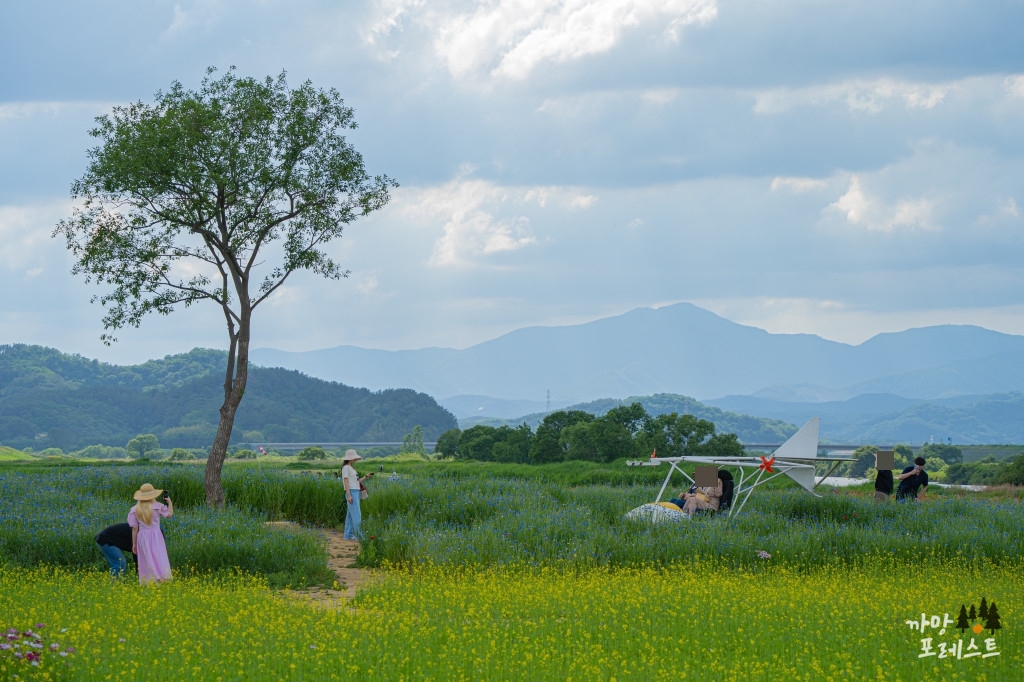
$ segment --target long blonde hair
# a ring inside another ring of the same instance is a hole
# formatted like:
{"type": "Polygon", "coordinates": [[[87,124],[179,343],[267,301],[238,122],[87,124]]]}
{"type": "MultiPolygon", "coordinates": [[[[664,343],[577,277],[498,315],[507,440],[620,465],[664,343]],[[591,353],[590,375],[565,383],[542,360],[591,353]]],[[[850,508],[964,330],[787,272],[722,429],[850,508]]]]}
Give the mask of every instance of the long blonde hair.
{"type": "Polygon", "coordinates": [[[153,515],[153,500],[143,500],[137,502],[136,509],[136,516],[143,523],[148,526],[151,524],[153,515]]]}

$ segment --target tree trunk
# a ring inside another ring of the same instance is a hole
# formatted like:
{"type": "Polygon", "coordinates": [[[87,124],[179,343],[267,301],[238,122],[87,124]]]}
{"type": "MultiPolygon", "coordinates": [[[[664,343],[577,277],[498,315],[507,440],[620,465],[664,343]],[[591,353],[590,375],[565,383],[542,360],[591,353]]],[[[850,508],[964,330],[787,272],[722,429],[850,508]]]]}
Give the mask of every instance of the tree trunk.
{"type": "Polygon", "coordinates": [[[221,478],[222,469],[232,431],[236,413],[244,394],[247,378],[251,310],[243,309],[237,335],[231,339],[225,378],[223,403],[219,410],[220,415],[218,429],[207,462],[205,473],[205,493],[207,505],[212,508],[223,508],[225,501],[221,478]]]}

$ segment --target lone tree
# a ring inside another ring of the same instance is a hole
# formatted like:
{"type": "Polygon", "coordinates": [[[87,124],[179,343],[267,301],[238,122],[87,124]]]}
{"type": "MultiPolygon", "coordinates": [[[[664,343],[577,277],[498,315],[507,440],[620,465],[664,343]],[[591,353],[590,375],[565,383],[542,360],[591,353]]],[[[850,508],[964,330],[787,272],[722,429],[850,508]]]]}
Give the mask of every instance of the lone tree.
{"type": "Polygon", "coordinates": [[[157,437],[153,434],[140,434],[128,441],[125,447],[127,451],[140,458],[144,457],[148,452],[159,449],[159,442],[157,437]]]}
{"type": "Polygon", "coordinates": [[[218,79],[210,67],[197,92],[173,82],[169,91],[156,93],[154,104],[134,103],[97,118],[91,134],[100,144],[88,151],[89,164],[83,177],[72,184],[72,197],[80,201],[71,218],[58,223],[53,236],[63,235],[76,261],[71,271],[110,289],[98,298],[105,309],[103,342],[116,341],[110,333],[127,325],[137,327],[147,313],[170,314],[178,305],[209,301],[221,308],[227,328],[228,350],[219,423],[206,467],[205,492],[208,505],[221,508],[224,502],[221,472],[235,417],[246,388],[252,314],[297,270],[307,270],[334,280],[349,275],[323,249],[330,240],[342,236],[343,226],[384,206],[395,183],[386,176],[368,177],[361,157],[342,134],[356,127],[353,115],[336,90],[315,89],[309,81],[289,90],[284,73],[261,80],[237,77],[234,67],[218,79]]]}

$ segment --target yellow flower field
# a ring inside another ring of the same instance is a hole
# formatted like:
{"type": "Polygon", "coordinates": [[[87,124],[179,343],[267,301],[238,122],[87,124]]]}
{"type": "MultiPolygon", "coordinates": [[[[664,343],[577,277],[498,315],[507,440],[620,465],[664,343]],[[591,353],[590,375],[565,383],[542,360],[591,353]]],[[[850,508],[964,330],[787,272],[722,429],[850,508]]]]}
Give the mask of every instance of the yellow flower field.
{"type": "Polygon", "coordinates": [[[641,569],[572,571],[522,568],[454,571],[436,568],[381,572],[350,606],[332,610],[271,590],[254,577],[187,577],[165,585],[142,588],[131,582],[111,585],[107,574],[48,570],[8,570],[0,574],[0,631],[35,629],[62,650],[73,646],[75,653],[61,658],[44,649],[38,668],[0,649],[0,677],[5,679],[160,680],[326,680],[355,678],[464,680],[501,679],[607,680],[766,679],[807,680],[1024,680],[1021,615],[1024,611],[1024,580],[1020,567],[962,568],[892,564],[848,571],[838,565],[800,573],[768,566],[763,571],[641,569]],[[1002,629],[962,633],[952,624],[944,634],[914,632],[904,621],[947,614],[955,620],[961,604],[978,604],[982,597],[997,604],[1002,629]],[[973,639],[990,657],[919,657],[926,636],[937,655],[940,645],[973,639]]]}

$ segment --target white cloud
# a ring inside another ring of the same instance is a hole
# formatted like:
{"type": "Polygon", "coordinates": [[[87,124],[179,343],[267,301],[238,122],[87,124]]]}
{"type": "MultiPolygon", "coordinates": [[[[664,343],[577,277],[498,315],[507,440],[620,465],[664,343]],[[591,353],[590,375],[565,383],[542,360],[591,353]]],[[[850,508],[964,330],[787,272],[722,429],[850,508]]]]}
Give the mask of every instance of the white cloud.
{"type": "Polygon", "coordinates": [[[587,209],[597,201],[597,197],[593,195],[577,195],[572,198],[569,203],[570,208],[575,209],[587,209]]]}
{"type": "Polygon", "coordinates": [[[41,252],[57,245],[57,240],[51,240],[51,234],[57,222],[62,218],[71,216],[71,201],[62,201],[53,204],[18,206],[0,206],[0,264],[14,271],[23,271],[31,276],[34,271],[40,269],[36,260],[42,256],[41,252]]]}
{"type": "Polygon", "coordinates": [[[588,209],[598,201],[598,197],[573,186],[502,186],[486,180],[471,178],[474,167],[464,165],[452,181],[441,186],[400,190],[395,195],[396,208],[405,220],[418,222],[433,227],[440,223],[443,234],[435,241],[429,263],[433,266],[454,266],[483,265],[489,262],[488,256],[521,250],[539,243],[531,222],[544,216],[542,222],[547,223],[552,219],[537,209],[552,212],[574,212],[588,209]]]}
{"type": "Polygon", "coordinates": [[[110,111],[117,103],[109,102],[87,101],[24,101],[16,102],[0,103],[0,121],[20,119],[30,119],[45,116],[53,118],[69,111],[102,112],[110,111]]]}
{"type": "Polygon", "coordinates": [[[1024,98],[1024,74],[1014,74],[1006,77],[1003,82],[1003,85],[1006,92],[1013,97],[1024,98]]]}
{"type": "Polygon", "coordinates": [[[827,188],[828,184],[825,180],[806,177],[790,177],[776,176],[771,183],[771,187],[772,191],[777,191],[781,189],[787,189],[797,193],[827,188]]]}
{"type": "Polygon", "coordinates": [[[627,226],[630,229],[637,229],[643,226],[646,222],[642,219],[637,217],[632,219],[627,226]]]}
{"type": "Polygon", "coordinates": [[[717,16],[716,0],[499,0],[495,2],[478,3],[472,11],[444,18],[438,25],[434,47],[454,77],[463,77],[480,72],[489,72],[492,76],[522,81],[543,63],[563,63],[610,51],[619,43],[625,31],[646,26],[674,41],[683,26],[708,23],[717,16]]]}
{"type": "Polygon", "coordinates": [[[537,242],[531,231],[529,219],[521,214],[498,218],[495,214],[500,210],[507,210],[507,205],[528,202],[543,204],[547,194],[537,188],[517,191],[506,189],[489,182],[460,177],[445,185],[413,192],[401,210],[404,215],[430,221],[443,220],[443,234],[435,243],[429,264],[435,266],[462,266],[480,264],[489,255],[518,250],[537,242]]]}
{"type": "Polygon", "coordinates": [[[377,277],[374,275],[368,275],[360,279],[357,285],[357,289],[363,294],[367,294],[375,293],[378,289],[379,282],[377,277]]]}
{"type": "Polygon", "coordinates": [[[870,231],[891,232],[900,227],[930,230],[937,229],[932,217],[936,202],[925,198],[900,200],[893,205],[888,205],[878,198],[869,195],[862,186],[860,178],[854,174],[851,178],[848,191],[824,210],[841,214],[849,224],[864,227],[870,231]]]}
{"type": "Polygon", "coordinates": [[[190,7],[184,8],[179,4],[175,4],[173,8],[173,15],[170,23],[160,37],[161,40],[173,38],[177,35],[190,36],[198,31],[207,32],[217,23],[222,13],[223,0],[193,0],[190,7]]]}
{"type": "Polygon", "coordinates": [[[906,109],[933,109],[944,101],[949,92],[960,83],[931,84],[910,82],[886,78],[872,80],[854,80],[829,85],[790,89],[786,88],[769,90],[756,93],[753,111],[760,114],[777,114],[799,107],[818,107],[838,103],[845,104],[849,110],[874,114],[901,102],[906,109]]]}

